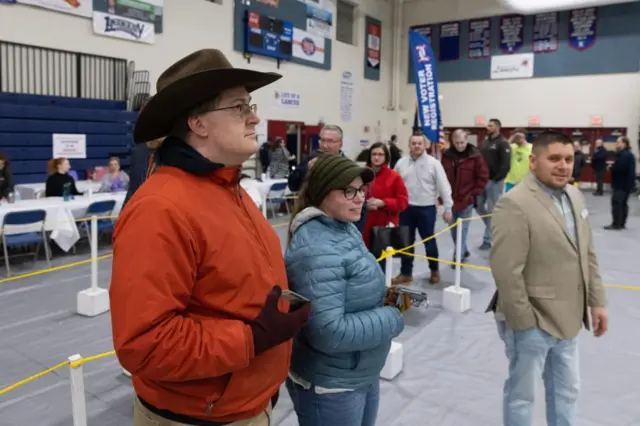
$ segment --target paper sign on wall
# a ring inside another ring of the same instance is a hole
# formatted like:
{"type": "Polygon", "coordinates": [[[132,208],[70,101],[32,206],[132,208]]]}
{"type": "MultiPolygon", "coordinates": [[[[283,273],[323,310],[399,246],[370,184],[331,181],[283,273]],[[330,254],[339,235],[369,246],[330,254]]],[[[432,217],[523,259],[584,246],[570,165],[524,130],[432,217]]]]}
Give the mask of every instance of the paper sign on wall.
{"type": "Polygon", "coordinates": [[[151,44],[155,43],[155,27],[154,23],[141,21],[133,19],[101,12],[94,12],[93,17],[93,28],[95,34],[122,39],[126,40],[151,44]]]}
{"type": "Polygon", "coordinates": [[[93,0],[71,0],[67,1],[63,0],[19,0],[18,3],[26,4],[34,6],[48,9],[60,12],[84,17],[91,18],[93,10],[93,0]]]}
{"type": "Polygon", "coordinates": [[[52,139],[53,153],[52,158],[87,159],[86,150],[86,134],[53,134],[52,139]]]}
{"type": "Polygon", "coordinates": [[[533,77],[534,69],[534,55],[531,53],[525,53],[523,54],[497,55],[491,56],[491,79],[504,79],[525,78],[529,78],[533,77]]]}
{"type": "Polygon", "coordinates": [[[292,108],[296,108],[300,107],[300,93],[291,92],[275,91],[274,93],[274,97],[277,105],[281,107],[292,108]]]}

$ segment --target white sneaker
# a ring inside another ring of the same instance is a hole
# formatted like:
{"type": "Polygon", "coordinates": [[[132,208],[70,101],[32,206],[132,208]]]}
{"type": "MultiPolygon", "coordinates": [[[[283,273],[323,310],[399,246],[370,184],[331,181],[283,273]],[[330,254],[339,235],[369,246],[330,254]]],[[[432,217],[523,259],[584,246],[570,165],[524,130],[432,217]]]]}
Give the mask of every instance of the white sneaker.
{"type": "Polygon", "coordinates": [[[122,371],[125,376],[130,377],[132,376],[131,373],[124,369],[122,371]]]}

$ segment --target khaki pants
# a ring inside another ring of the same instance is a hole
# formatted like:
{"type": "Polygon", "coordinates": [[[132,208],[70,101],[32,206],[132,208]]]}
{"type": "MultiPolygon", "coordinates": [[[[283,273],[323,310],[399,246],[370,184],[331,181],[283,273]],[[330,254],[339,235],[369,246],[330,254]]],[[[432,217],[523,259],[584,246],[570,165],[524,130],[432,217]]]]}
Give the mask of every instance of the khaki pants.
{"type": "MultiPolygon", "coordinates": [[[[189,426],[184,424],[165,419],[148,410],[147,408],[143,406],[137,397],[134,397],[134,407],[133,426],[189,426]]],[[[251,419],[234,422],[228,426],[270,426],[271,408],[269,404],[269,408],[259,415],[251,419]]]]}

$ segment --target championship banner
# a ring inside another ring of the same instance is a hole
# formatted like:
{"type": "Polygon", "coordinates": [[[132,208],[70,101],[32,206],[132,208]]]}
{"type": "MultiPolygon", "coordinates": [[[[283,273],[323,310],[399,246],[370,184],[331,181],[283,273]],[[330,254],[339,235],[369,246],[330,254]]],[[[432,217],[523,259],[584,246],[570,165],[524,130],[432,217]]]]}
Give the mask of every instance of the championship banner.
{"type": "Polygon", "coordinates": [[[417,113],[422,131],[426,138],[433,143],[437,143],[440,140],[441,118],[438,93],[438,83],[435,57],[429,41],[425,36],[415,31],[409,31],[409,38],[410,50],[413,66],[418,104],[417,113]]]}
{"type": "Polygon", "coordinates": [[[546,53],[556,51],[558,46],[558,12],[548,12],[534,15],[533,20],[533,34],[532,38],[533,50],[534,53],[546,53]]]}
{"type": "Polygon", "coordinates": [[[440,44],[439,55],[439,61],[445,61],[458,60],[460,57],[460,22],[441,23],[439,30],[439,40],[440,44]]]}
{"type": "Polygon", "coordinates": [[[469,20],[468,25],[468,59],[476,59],[489,58],[491,55],[491,18],[484,18],[482,19],[469,20]]]}
{"type": "Polygon", "coordinates": [[[569,45],[573,48],[581,51],[587,49],[595,44],[597,32],[597,9],[594,7],[588,8],[571,10],[569,14],[568,37],[569,45]]]}
{"type": "Polygon", "coordinates": [[[505,15],[500,17],[499,46],[500,50],[505,53],[510,54],[516,53],[523,47],[524,41],[524,15],[513,14],[511,15],[505,15]]]}

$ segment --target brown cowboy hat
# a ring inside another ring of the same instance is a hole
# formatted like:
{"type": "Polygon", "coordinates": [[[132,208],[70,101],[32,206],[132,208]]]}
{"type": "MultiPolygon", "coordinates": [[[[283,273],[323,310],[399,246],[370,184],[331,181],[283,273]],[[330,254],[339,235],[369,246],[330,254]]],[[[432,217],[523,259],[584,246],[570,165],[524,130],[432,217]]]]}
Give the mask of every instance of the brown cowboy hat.
{"type": "Polygon", "coordinates": [[[237,87],[244,87],[251,92],[274,82],[281,78],[281,74],[273,73],[266,73],[245,69],[234,68],[222,52],[216,49],[204,49],[195,52],[178,61],[161,74],[156,85],[157,92],[140,111],[134,129],[134,142],[142,143],[164,137],[170,134],[177,120],[190,110],[205,102],[212,100],[223,91],[237,87]]]}

